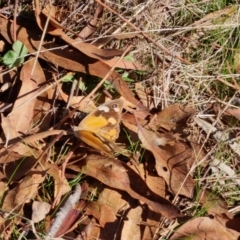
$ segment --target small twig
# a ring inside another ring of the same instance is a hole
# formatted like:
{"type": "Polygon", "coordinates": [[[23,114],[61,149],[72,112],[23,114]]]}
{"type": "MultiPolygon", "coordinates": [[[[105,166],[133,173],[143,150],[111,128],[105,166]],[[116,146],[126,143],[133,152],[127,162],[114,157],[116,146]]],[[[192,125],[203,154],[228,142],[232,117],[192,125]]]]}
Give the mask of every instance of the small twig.
{"type": "Polygon", "coordinates": [[[171,56],[175,57],[182,62],[186,64],[191,64],[191,62],[190,62],[185,59],[184,59],[168,50],[168,49],[161,44],[156,42],[156,41],[149,36],[140,29],[130,22],[125,18],[121,15],[119,14],[114,10],[105,4],[100,1],[102,0],[95,0],[96,2],[100,4],[107,9],[116,15],[125,22],[129,25],[134,29],[137,31],[138,31],[148,40],[158,47],[163,51],[171,56]]]}
{"type": "Polygon", "coordinates": [[[62,170],[61,174],[62,180],[64,178],[66,167],[68,163],[68,162],[71,158],[75,151],[78,147],[78,145],[73,148],[75,149],[73,149],[69,152],[62,165],[62,170]]]}
{"type": "Polygon", "coordinates": [[[41,46],[42,48],[43,43],[48,27],[50,19],[52,9],[51,0],[50,3],[50,8],[48,16],[46,20],[46,21],[43,31],[39,45],[35,58],[31,73],[31,77],[33,75],[37,62],[38,59],[41,51],[41,46]]]}
{"type": "Polygon", "coordinates": [[[56,215],[56,217],[45,238],[43,239],[48,240],[49,240],[53,238],[54,237],[61,226],[61,225],[68,213],[72,208],[78,201],[80,199],[81,193],[81,188],[80,184],[77,184],[75,188],[75,192],[71,195],[70,195],[68,199],[60,210],[56,215]]]}
{"type": "MultiPolygon", "coordinates": [[[[240,86],[237,82],[234,76],[232,75],[230,76],[232,76],[232,80],[234,84],[234,85],[238,91],[240,90],[240,86]]],[[[230,74],[232,74],[232,72],[231,67],[228,61],[227,62],[227,67],[230,74]]]]}
{"type": "Polygon", "coordinates": [[[76,88],[78,84],[78,82],[75,78],[72,83],[70,94],[68,98],[66,108],[65,106],[65,111],[63,115],[64,116],[67,114],[67,112],[66,114],[67,108],[68,110],[71,104],[74,93],[76,88]]]}
{"type": "Polygon", "coordinates": [[[14,12],[13,27],[13,41],[15,42],[17,40],[16,31],[17,27],[16,24],[17,14],[18,4],[18,0],[15,0],[14,8],[14,12]]]}
{"type": "Polygon", "coordinates": [[[221,82],[230,87],[236,90],[240,91],[240,88],[238,84],[237,86],[230,83],[221,78],[222,77],[217,76],[216,79],[221,82]]]}

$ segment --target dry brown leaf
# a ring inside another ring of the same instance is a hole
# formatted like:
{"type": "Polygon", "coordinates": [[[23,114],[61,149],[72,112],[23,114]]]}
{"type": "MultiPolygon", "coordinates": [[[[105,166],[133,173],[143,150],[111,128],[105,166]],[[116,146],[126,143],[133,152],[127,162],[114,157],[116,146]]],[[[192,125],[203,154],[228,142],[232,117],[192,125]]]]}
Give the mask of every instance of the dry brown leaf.
{"type": "Polygon", "coordinates": [[[87,156],[87,159],[82,160],[78,166],[74,165],[67,166],[75,171],[82,172],[87,175],[91,176],[97,179],[108,186],[128,192],[133,198],[141,200],[157,212],[162,214],[168,218],[174,218],[181,215],[177,207],[173,205],[167,200],[155,194],[147,187],[145,183],[131,168],[117,160],[113,159],[106,159],[106,157],[94,154],[87,156]],[[152,200],[152,198],[156,199],[157,197],[158,201],[157,202],[152,200]],[[141,188],[138,187],[141,186],[141,188]]]}
{"type": "Polygon", "coordinates": [[[123,221],[123,226],[121,234],[121,239],[129,240],[140,239],[141,239],[141,233],[140,224],[142,212],[143,211],[142,207],[138,206],[138,207],[130,209],[126,216],[127,218],[127,220],[123,221]]]}
{"type": "Polygon", "coordinates": [[[43,220],[49,212],[51,208],[51,205],[50,204],[45,202],[33,201],[32,208],[32,215],[31,220],[35,223],[37,223],[43,220]]]}
{"type": "Polygon", "coordinates": [[[104,204],[102,204],[98,202],[91,202],[88,204],[87,205],[85,214],[94,216],[98,220],[101,227],[105,227],[105,224],[108,223],[114,222],[117,219],[114,212],[112,208],[104,204]]]}
{"type": "Polygon", "coordinates": [[[6,43],[2,40],[0,40],[0,52],[1,52],[5,51],[6,45],[6,43]]]}
{"type": "Polygon", "coordinates": [[[150,189],[156,194],[160,196],[165,198],[166,196],[166,184],[165,180],[162,177],[151,175],[150,176],[149,169],[146,169],[146,164],[136,164],[131,166],[132,169],[141,176],[141,177],[146,183],[149,188],[150,189]]]}
{"type": "Polygon", "coordinates": [[[124,193],[120,193],[120,192],[113,189],[107,188],[109,187],[104,187],[103,191],[100,194],[98,200],[99,203],[107,205],[107,206],[112,208],[115,214],[119,213],[121,211],[125,211],[130,207],[129,202],[128,202],[124,199],[127,199],[127,194],[123,192],[124,193]]]}
{"type": "Polygon", "coordinates": [[[29,174],[19,185],[17,189],[17,191],[14,202],[15,205],[21,205],[26,203],[30,201],[32,197],[33,198],[34,198],[38,190],[38,186],[44,181],[45,177],[42,173],[38,173],[40,174],[29,174]]]}
{"type": "Polygon", "coordinates": [[[89,37],[95,32],[97,25],[101,18],[103,13],[103,6],[99,4],[98,4],[93,17],[89,22],[86,27],[82,29],[80,33],[78,35],[79,38],[84,40],[89,37]]]}
{"type": "Polygon", "coordinates": [[[215,239],[220,240],[229,240],[238,239],[240,236],[240,224],[239,226],[240,219],[238,218],[234,219],[230,219],[217,216],[213,217],[200,217],[187,222],[178,229],[176,231],[171,237],[170,240],[190,239],[195,240],[215,239]]]}
{"type": "Polygon", "coordinates": [[[54,183],[55,189],[54,193],[55,201],[54,199],[55,204],[57,204],[61,197],[65,194],[71,190],[71,189],[67,180],[65,177],[61,176],[61,172],[59,169],[58,165],[55,163],[51,163],[51,164],[46,161],[44,161],[41,165],[37,166],[37,169],[41,171],[45,170],[47,174],[48,174],[54,178],[54,183]]]}
{"type": "Polygon", "coordinates": [[[183,106],[178,104],[174,104],[166,108],[157,114],[155,118],[153,118],[153,119],[149,125],[149,127],[155,131],[157,131],[160,127],[164,128],[169,131],[172,131],[173,129],[178,132],[182,132],[183,128],[183,125],[186,125],[186,122],[189,117],[196,111],[193,107],[183,106]]]}
{"type": "MultiPolygon", "coordinates": [[[[126,127],[130,130],[136,133],[138,133],[138,130],[136,121],[135,117],[131,114],[126,113],[122,115],[121,120],[121,121],[125,127],[126,127]]],[[[147,124],[147,120],[139,119],[138,118],[139,123],[143,126],[145,126],[147,124]]]]}
{"type": "Polygon", "coordinates": [[[160,196],[165,197],[166,195],[166,184],[165,180],[161,177],[157,176],[153,176],[147,175],[146,179],[146,183],[150,189],[160,196]]]}
{"type": "Polygon", "coordinates": [[[142,229],[143,229],[142,239],[154,239],[154,237],[159,229],[159,224],[161,219],[161,215],[160,215],[155,212],[154,212],[150,209],[145,209],[145,210],[142,215],[142,222],[144,225],[144,229],[142,225],[142,229]]]}
{"type": "Polygon", "coordinates": [[[6,190],[7,191],[8,190],[8,186],[7,183],[5,183],[1,181],[0,184],[0,196],[2,197],[6,190]]]}
{"type": "MultiPolygon", "coordinates": [[[[80,52],[74,50],[71,48],[58,49],[62,47],[55,43],[45,43],[41,49],[40,57],[53,63],[63,68],[73,71],[86,73],[103,78],[104,78],[111,69],[108,65],[102,62],[88,57],[80,52]],[[53,51],[49,51],[50,48],[57,49],[53,51]]],[[[35,53],[38,48],[40,44],[41,31],[39,31],[38,26],[34,27],[34,23],[29,24],[27,21],[19,22],[21,25],[16,25],[17,38],[24,43],[30,53],[35,53]]],[[[133,104],[141,109],[146,109],[134,96],[132,92],[129,88],[127,84],[117,72],[113,71],[110,75],[108,79],[113,85],[116,90],[127,100],[133,104]]],[[[12,43],[12,39],[9,33],[13,31],[13,27],[12,23],[5,19],[0,16],[0,21],[1,33],[6,40],[10,43],[12,43]]]]}
{"type": "Polygon", "coordinates": [[[35,101],[34,97],[36,94],[36,90],[38,86],[37,80],[37,76],[34,72],[31,77],[32,65],[33,67],[33,59],[24,64],[21,71],[20,78],[22,82],[21,88],[17,99],[14,104],[12,111],[7,118],[2,116],[2,120],[3,120],[2,124],[4,125],[3,129],[6,139],[9,140],[13,139],[22,135],[22,133],[26,133],[31,126],[30,126],[33,116],[33,112],[35,101]],[[32,99],[31,102],[27,100],[32,99]],[[20,105],[25,104],[22,106],[20,105]]]}
{"type": "Polygon", "coordinates": [[[23,139],[22,140],[18,139],[15,141],[13,143],[8,149],[4,149],[4,148],[0,149],[0,163],[7,163],[12,162],[27,156],[32,156],[37,159],[41,154],[42,152],[41,147],[42,149],[42,145],[39,144],[39,140],[45,138],[49,136],[56,135],[60,134],[67,135],[67,132],[62,130],[50,130],[48,131],[43,132],[33,135],[29,136],[23,139]],[[35,143],[36,140],[36,145],[35,143]]]}
{"type": "MultiPolygon", "coordinates": [[[[0,92],[1,94],[8,89],[13,86],[13,83],[16,83],[18,81],[19,77],[19,75],[16,69],[11,69],[11,71],[9,71],[6,73],[0,75],[0,84],[1,82],[0,92]]],[[[9,98],[7,102],[11,101],[12,104],[15,100],[15,99],[16,98],[10,99],[9,98]]],[[[1,107],[4,107],[3,102],[1,102],[1,107]]],[[[9,111],[8,107],[4,112],[8,112],[9,111]]]]}
{"type": "MultiPolygon", "coordinates": [[[[122,217],[121,218],[125,219],[126,215],[130,210],[131,209],[136,207],[136,200],[130,197],[126,192],[122,192],[106,187],[105,186],[103,190],[100,194],[98,200],[99,203],[106,205],[111,208],[114,213],[119,215],[122,217]]],[[[118,218],[114,223],[108,224],[105,225],[104,229],[101,229],[102,234],[103,233],[111,239],[113,239],[116,235],[120,237],[122,231],[118,227],[122,225],[122,220],[118,218]],[[115,229],[119,229],[118,233],[115,229]]]]}
{"type": "Polygon", "coordinates": [[[137,82],[136,84],[135,82],[135,90],[139,98],[143,104],[144,106],[148,106],[148,108],[150,104],[149,93],[146,92],[146,88],[141,82],[137,82]]]}
{"type": "MultiPolygon", "coordinates": [[[[101,60],[108,65],[108,66],[117,68],[128,69],[137,70],[146,71],[146,68],[142,66],[141,65],[140,63],[136,61],[137,62],[133,62],[129,60],[123,59],[119,61],[120,60],[116,57],[113,58],[109,60],[101,60]]],[[[140,99],[142,100],[141,97],[140,99]]]]}
{"type": "Polygon", "coordinates": [[[216,113],[221,112],[221,114],[232,116],[233,116],[239,120],[240,120],[240,109],[238,108],[228,108],[224,109],[224,112],[223,110],[220,105],[221,104],[214,104],[214,109],[216,113]]]}
{"type": "MultiPolygon", "coordinates": [[[[23,156],[16,155],[19,157],[14,161],[8,162],[6,158],[6,163],[4,169],[5,178],[10,179],[13,181],[17,181],[23,177],[25,175],[35,166],[38,161],[38,159],[32,156],[29,157],[23,156]],[[24,162],[23,160],[24,158],[24,162]],[[17,168],[17,172],[16,170],[17,168]]],[[[10,160],[13,160],[12,155],[14,154],[12,153],[8,155],[11,156],[12,159],[10,160]]]]}
{"type": "Polygon", "coordinates": [[[205,189],[199,194],[200,198],[199,201],[204,207],[207,211],[209,215],[217,215],[221,216],[224,215],[228,217],[229,218],[233,218],[233,214],[228,212],[228,206],[227,202],[223,199],[223,197],[207,189],[205,189]]]}
{"type": "Polygon", "coordinates": [[[224,113],[224,114],[228,114],[232,116],[233,116],[239,120],[240,120],[240,109],[239,108],[235,109],[229,108],[225,110],[224,113]]]}
{"type": "MultiPolygon", "coordinates": [[[[31,126],[34,126],[34,129],[31,129],[31,133],[34,134],[34,133],[46,131],[49,128],[52,116],[51,112],[51,105],[49,101],[49,99],[54,99],[51,95],[51,90],[53,89],[50,89],[46,92],[44,92],[37,96],[35,100],[32,122],[31,121],[31,126]]],[[[37,60],[34,71],[34,76],[36,81],[39,85],[44,83],[46,82],[46,78],[43,70],[41,66],[37,60]]]]}
{"type": "Polygon", "coordinates": [[[31,149],[31,147],[30,147],[25,144],[19,142],[19,143],[12,145],[12,147],[15,147],[16,151],[12,151],[11,148],[11,147],[8,149],[1,149],[0,152],[0,163],[6,164],[12,162],[19,160],[20,160],[24,157],[30,156],[32,155],[36,158],[41,155],[39,151],[35,149],[31,149]],[[20,152],[20,153],[17,152],[18,148],[20,152]]]}
{"type": "MultiPolygon", "coordinates": [[[[99,239],[101,230],[102,230],[98,224],[97,224],[95,219],[93,218],[85,228],[79,235],[79,239],[81,239],[84,235],[84,240],[99,239]]],[[[107,234],[106,236],[108,236],[107,234]]]]}
{"type": "Polygon", "coordinates": [[[19,179],[35,166],[38,160],[38,158],[41,154],[42,153],[41,149],[43,146],[39,143],[39,139],[41,139],[45,137],[50,136],[49,133],[52,131],[48,131],[48,132],[38,134],[27,137],[24,139],[16,139],[16,143],[11,145],[8,149],[1,149],[0,152],[0,163],[4,163],[6,165],[4,168],[4,172],[6,177],[15,181],[19,179]],[[17,167],[18,171],[14,171],[17,167]],[[30,142],[31,146],[29,144],[30,142]],[[23,160],[24,157],[24,162],[23,160]]]}
{"type": "Polygon", "coordinates": [[[56,19],[54,15],[57,11],[56,7],[47,5],[42,11],[40,14],[35,14],[37,22],[39,27],[43,30],[46,23],[46,19],[50,13],[50,18],[49,25],[47,30],[47,34],[48,33],[52,35],[61,37],[64,41],[81,52],[94,59],[102,60],[103,59],[109,59],[115,56],[119,56],[122,55],[123,51],[116,49],[100,49],[93,45],[89,43],[87,43],[77,40],[75,40],[69,37],[63,32],[63,27],[54,19],[56,19]]]}
{"type": "Polygon", "coordinates": [[[164,141],[155,133],[151,131],[144,129],[138,122],[138,136],[142,143],[142,147],[152,152],[155,158],[156,164],[156,170],[159,176],[163,177],[168,185],[170,190],[176,194],[179,193],[188,197],[192,197],[195,185],[193,180],[191,176],[187,176],[188,170],[187,166],[187,162],[192,156],[191,149],[185,150],[185,147],[183,150],[176,147],[176,145],[172,146],[168,143],[168,152],[165,145],[163,150],[159,146],[159,138],[162,143],[164,141]]]}
{"type": "MultiPolygon", "coordinates": [[[[22,205],[16,205],[14,202],[17,190],[16,191],[16,188],[10,190],[3,196],[2,201],[1,210],[6,214],[5,217],[1,217],[0,218],[0,232],[5,234],[4,235],[4,236],[8,234],[7,233],[5,230],[11,226],[13,226],[13,223],[17,224],[22,220],[16,215],[21,215],[23,214],[22,205]],[[8,217],[7,219],[6,217],[7,215],[8,217]]],[[[6,239],[8,238],[3,238],[6,239]]]]}

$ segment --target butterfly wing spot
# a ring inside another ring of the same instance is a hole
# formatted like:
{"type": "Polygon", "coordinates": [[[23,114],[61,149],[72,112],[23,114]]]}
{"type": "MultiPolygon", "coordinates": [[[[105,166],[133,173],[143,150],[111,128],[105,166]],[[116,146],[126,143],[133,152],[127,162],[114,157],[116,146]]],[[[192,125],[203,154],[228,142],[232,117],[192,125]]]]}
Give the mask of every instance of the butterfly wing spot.
{"type": "Polygon", "coordinates": [[[108,117],[108,122],[113,125],[115,125],[117,122],[115,118],[111,117],[109,119],[108,117]]]}
{"type": "Polygon", "coordinates": [[[109,112],[110,111],[109,107],[102,105],[98,107],[98,110],[106,112],[109,112]]]}
{"type": "Polygon", "coordinates": [[[117,129],[111,129],[108,134],[108,135],[105,136],[106,138],[112,141],[115,141],[118,136],[118,132],[117,129]]]}
{"type": "Polygon", "coordinates": [[[115,112],[120,112],[121,111],[117,104],[113,104],[112,107],[115,112]]]}

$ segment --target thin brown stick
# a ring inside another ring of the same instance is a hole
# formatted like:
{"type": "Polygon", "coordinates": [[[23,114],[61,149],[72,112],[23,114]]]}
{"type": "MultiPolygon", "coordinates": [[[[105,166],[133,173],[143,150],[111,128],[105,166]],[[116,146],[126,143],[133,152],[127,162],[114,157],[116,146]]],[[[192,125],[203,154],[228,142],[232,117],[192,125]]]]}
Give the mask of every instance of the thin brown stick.
{"type": "Polygon", "coordinates": [[[186,64],[190,64],[192,63],[175,54],[170,51],[165,47],[162,44],[158,43],[153,39],[145,33],[139,28],[134,25],[121,15],[119,14],[114,10],[105,4],[100,1],[102,0],[95,0],[96,2],[100,4],[107,9],[116,15],[125,22],[131,26],[131,27],[137,31],[139,31],[147,40],[151,42],[158,47],[163,51],[169,55],[174,57],[181,61],[182,62],[186,64]]]}
{"type": "Polygon", "coordinates": [[[16,25],[17,12],[18,4],[18,0],[15,0],[14,8],[14,12],[13,27],[13,38],[14,42],[17,40],[16,29],[17,28],[16,25]]]}
{"type": "Polygon", "coordinates": [[[232,88],[237,90],[240,91],[240,89],[239,85],[234,85],[226,81],[220,77],[219,76],[215,78],[217,79],[217,80],[232,88]]]}
{"type": "MultiPolygon", "coordinates": [[[[232,80],[234,84],[234,85],[239,92],[240,88],[240,87],[234,76],[232,75],[232,80]]],[[[230,73],[231,74],[233,74],[231,69],[232,69],[228,61],[227,62],[227,66],[228,70],[230,73]]]]}

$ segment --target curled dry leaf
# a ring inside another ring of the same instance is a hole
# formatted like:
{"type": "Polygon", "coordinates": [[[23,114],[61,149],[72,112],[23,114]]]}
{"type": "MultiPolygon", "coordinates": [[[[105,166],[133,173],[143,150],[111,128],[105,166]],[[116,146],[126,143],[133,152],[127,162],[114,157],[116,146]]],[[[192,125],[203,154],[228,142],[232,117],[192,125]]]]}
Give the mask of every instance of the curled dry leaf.
{"type": "Polygon", "coordinates": [[[150,110],[151,108],[149,106],[151,104],[150,101],[150,96],[151,96],[149,92],[147,92],[147,90],[143,83],[138,82],[136,83],[135,84],[135,89],[136,93],[143,104],[144,106],[148,106],[149,108],[150,110]]]}
{"type": "Polygon", "coordinates": [[[108,186],[121,190],[128,192],[133,198],[141,200],[145,203],[155,211],[171,219],[181,215],[177,207],[173,205],[167,200],[161,197],[154,194],[146,185],[146,184],[131,168],[117,160],[109,158],[106,161],[106,157],[92,154],[86,157],[86,159],[82,160],[78,166],[74,165],[69,165],[68,168],[80,172],[80,171],[87,175],[91,176],[98,179],[101,182],[108,186]],[[152,200],[152,198],[156,199],[157,197],[158,201],[157,202],[152,200]],[[141,188],[138,187],[141,186],[141,188]]]}
{"type": "Polygon", "coordinates": [[[89,22],[86,27],[82,29],[82,30],[78,35],[79,38],[84,40],[85,39],[89,37],[93,34],[96,29],[97,25],[101,18],[103,14],[103,7],[102,5],[98,4],[93,17],[89,22]]]}

